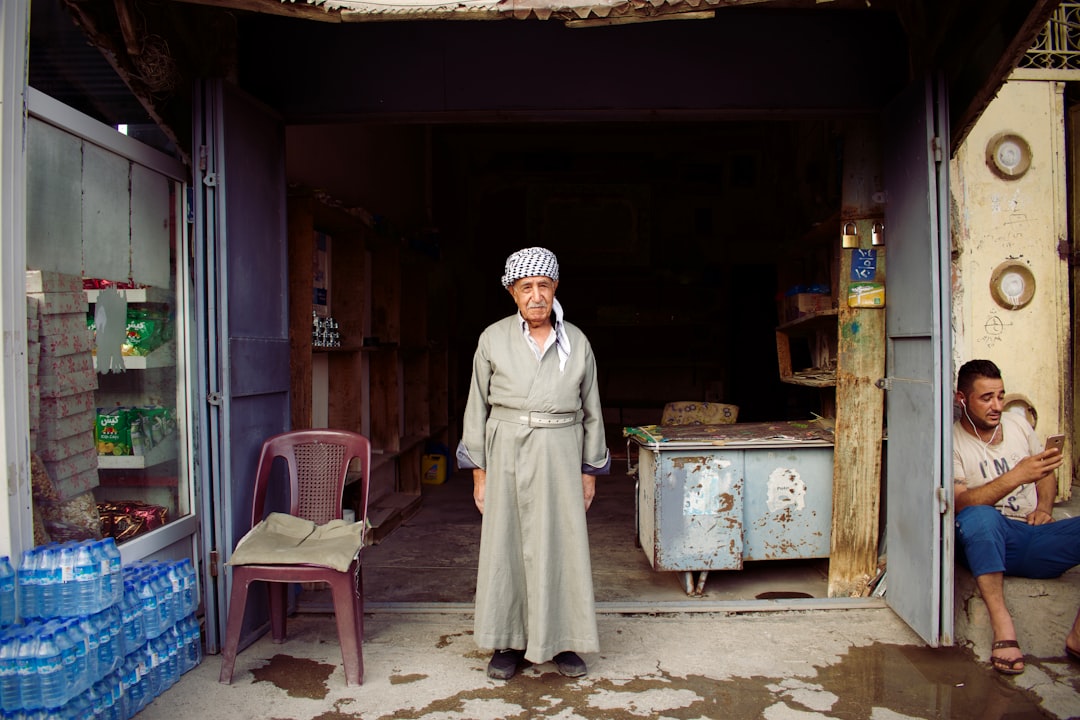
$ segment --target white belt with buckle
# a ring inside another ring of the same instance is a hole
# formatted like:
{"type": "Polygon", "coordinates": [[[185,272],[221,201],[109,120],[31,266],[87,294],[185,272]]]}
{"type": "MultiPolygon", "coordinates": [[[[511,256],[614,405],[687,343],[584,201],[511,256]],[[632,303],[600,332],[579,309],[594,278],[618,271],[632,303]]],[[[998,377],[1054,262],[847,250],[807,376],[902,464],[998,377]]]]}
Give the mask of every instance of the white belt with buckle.
{"type": "Polygon", "coordinates": [[[536,411],[528,411],[498,406],[491,407],[490,417],[500,420],[513,422],[535,428],[563,427],[581,423],[584,414],[582,410],[570,413],[547,413],[536,411]]]}

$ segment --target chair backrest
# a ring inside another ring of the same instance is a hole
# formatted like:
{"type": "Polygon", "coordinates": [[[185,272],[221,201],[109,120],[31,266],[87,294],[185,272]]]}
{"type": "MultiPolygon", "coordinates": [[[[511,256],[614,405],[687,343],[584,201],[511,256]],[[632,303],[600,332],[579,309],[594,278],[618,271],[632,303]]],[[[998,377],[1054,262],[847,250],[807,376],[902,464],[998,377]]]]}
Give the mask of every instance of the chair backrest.
{"type": "Polygon", "coordinates": [[[268,485],[274,461],[280,457],[287,463],[289,484],[290,514],[310,520],[319,525],[342,517],[342,504],[345,482],[353,459],[359,460],[359,501],[356,521],[366,521],[371,458],[370,441],[365,437],[355,432],[333,429],[290,430],[264,440],[256,472],[252,512],[252,528],[263,519],[268,485]]]}
{"type": "Polygon", "coordinates": [[[686,401],[668,402],[664,409],[660,425],[725,424],[732,424],[736,422],[739,409],[737,405],[710,402],[686,401]]]}

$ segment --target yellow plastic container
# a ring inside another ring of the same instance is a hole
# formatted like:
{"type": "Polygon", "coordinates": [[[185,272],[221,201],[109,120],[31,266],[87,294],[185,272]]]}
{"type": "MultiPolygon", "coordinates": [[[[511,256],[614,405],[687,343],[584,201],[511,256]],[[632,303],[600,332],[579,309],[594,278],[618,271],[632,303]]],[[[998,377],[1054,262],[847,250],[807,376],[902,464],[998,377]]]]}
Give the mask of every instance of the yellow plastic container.
{"type": "Polygon", "coordinates": [[[426,454],[422,456],[421,469],[421,478],[423,483],[430,484],[441,484],[446,481],[447,473],[447,460],[446,456],[438,454],[426,454]]]}

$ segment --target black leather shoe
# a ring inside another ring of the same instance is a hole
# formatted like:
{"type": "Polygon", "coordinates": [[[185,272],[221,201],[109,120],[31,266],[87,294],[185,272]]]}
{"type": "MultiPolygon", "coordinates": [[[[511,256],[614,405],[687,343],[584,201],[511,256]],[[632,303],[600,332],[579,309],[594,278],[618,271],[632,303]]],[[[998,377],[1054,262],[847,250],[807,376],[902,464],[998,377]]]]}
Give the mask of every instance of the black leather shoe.
{"type": "Polygon", "coordinates": [[[586,675],[587,669],[585,662],[575,653],[571,651],[564,651],[554,656],[553,660],[560,674],[567,677],[580,677],[586,675]]]}
{"type": "Polygon", "coordinates": [[[524,657],[524,651],[511,649],[495,650],[487,667],[487,675],[493,679],[504,680],[510,680],[515,674],[519,664],[524,657]]]}

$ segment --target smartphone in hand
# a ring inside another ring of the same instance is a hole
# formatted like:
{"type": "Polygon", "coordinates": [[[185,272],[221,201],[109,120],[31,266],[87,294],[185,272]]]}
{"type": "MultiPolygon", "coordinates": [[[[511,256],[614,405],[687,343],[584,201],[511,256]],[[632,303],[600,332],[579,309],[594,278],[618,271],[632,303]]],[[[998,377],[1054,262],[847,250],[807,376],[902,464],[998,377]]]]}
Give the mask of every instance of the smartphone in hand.
{"type": "Polygon", "coordinates": [[[1059,453],[1063,451],[1065,436],[1064,434],[1056,434],[1048,437],[1045,444],[1044,451],[1052,449],[1057,449],[1059,453]]]}

